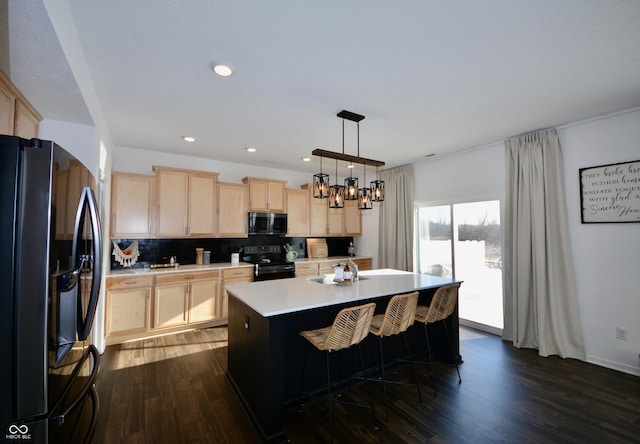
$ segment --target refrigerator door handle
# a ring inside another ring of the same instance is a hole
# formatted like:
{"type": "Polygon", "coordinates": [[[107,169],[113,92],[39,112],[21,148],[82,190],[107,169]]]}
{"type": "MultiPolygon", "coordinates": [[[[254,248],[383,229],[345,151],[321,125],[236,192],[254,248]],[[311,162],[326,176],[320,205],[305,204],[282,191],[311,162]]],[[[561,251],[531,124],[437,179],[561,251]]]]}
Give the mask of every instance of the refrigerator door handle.
{"type": "Polygon", "coordinates": [[[79,276],[87,260],[86,256],[82,258],[80,266],[76,269],[67,273],[59,275],[57,278],[57,288],[59,292],[65,292],[69,291],[75,287],[77,283],[79,276]]]}
{"type": "Polygon", "coordinates": [[[80,256],[81,266],[76,268],[75,264],[79,246],[83,236],[84,226],[85,208],[89,215],[91,227],[91,233],[93,244],[93,257],[92,278],[90,294],[86,308],[86,312],[83,313],[82,292],[78,290],[77,313],[77,327],[78,339],[84,341],[88,336],[92,326],[97,306],[102,275],[102,235],[97,203],[93,190],[88,187],[84,187],[81,194],[80,201],[76,215],[75,226],[72,249],[74,255],[72,258],[72,268],[81,271],[84,264],[92,259],[86,255],[80,256]]]}
{"type": "MultiPolygon", "coordinates": [[[[94,386],[100,363],[100,357],[95,345],[90,345],[82,358],[77,364],[70,378],[70,382],[65,388],[56,404],[51,410],[51,414],[54,414],[53,418],[58,425],[62,425],[70,414],[83,402],[88,394],[97,399],[97,394],[91,394],[91,390],[94,386]],[[73,401],[63,412],[58,414],[57,411],[65,400],[85,362],[88,358],[92,358],[94,364],[90,374],[82,389],[73,401]]],[[[94,407],[97,407],[97,402],[94,407]]]]}

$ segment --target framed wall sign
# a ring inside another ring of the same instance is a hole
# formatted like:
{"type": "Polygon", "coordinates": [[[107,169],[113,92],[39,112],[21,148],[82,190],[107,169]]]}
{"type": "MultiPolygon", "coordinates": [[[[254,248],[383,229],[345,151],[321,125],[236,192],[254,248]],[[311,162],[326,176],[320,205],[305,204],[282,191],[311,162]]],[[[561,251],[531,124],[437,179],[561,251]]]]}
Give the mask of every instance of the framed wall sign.
{"type": "Polygon", "coordinates": [[[581,217],[582,223],[607,223],[640,222],[640,160],[627,162],[584,168],[579,169],[582,213],[581,217]]]}

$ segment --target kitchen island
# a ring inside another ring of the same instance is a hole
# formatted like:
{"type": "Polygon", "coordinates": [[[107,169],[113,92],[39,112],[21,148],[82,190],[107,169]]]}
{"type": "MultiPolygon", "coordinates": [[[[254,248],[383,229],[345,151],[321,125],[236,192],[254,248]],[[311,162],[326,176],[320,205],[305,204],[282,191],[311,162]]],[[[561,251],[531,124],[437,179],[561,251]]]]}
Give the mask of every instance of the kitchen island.
{"type": "MultiPolygon", "coordinates": [[[[275,443],[288,441],[284,431],[284,410],[299,402],[302,379],[302,356],[306,343],[298,336],[298,331],[330,326],[336,314],[343,308],[371,302],[376,302],[376,313],[383,313],[392,295],[416,291],[420,292],[419,304],[428,305],[435,289],[453,282],[451,279],[396,270],[384,269],[360,272],[359,281],[349,285],[337,285],[332,282],[332,277],[299,278],[231,285],[226,288],[229,294],[228,334],[228,360],[227,379],[263,442],[275,443]]],[[[326,383],[323,357],[318,353],[309,353],[304,387],[320,387],[326,383]]],[[[461,361],[458,349],[458,323],[457,309],[448,321],[454,347],[454,356],[448,355],[449,360],[461,361]]],[[[376,348],[371,348],[367,365],[373,366],[378,358],[376,348]]],[[[414,338],[412,344],[416,346],[421,328],[413,328],[414,338]]],[[[438,348],[440,340],[436,336],[432,342],[432,348],[438,348]]]]}

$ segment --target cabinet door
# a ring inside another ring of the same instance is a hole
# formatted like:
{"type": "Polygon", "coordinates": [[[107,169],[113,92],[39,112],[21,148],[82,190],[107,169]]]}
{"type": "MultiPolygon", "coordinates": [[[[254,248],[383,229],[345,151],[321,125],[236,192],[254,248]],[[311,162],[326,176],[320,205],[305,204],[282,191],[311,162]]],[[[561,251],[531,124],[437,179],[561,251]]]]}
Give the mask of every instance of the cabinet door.
{"type": "Polygon", "coordinates": [[[79,161],[70,161],[68,172],[66,189],[64,237],[70,240],[73,236],[77,208],[77,204],[80,200],[80,196],[84,187],[91,185],[90,176],[88,171],[79,161]]]}
{"type": "Polygon", "coordinates": [[[187,233],[188,183],[188,176],[187,172],[157,169],[156,174],[156,189],[157,195],[156,200],[157,204],[156,208],[157,214],[157,235],[161,237],[185,237],[187,233]]]}
{"type": "Polygon", "coordinates": [[[153,237],[153,207],[155,199],[155,180],[154,176],[123,173],[112,173],[111,207],[111,238],[142,238],[153,237]]]}
{"type": "Polygon", "coordinates": [[[218,186],[218,199],[219,203],[218,220],[219,237],[248,237],[247,225],[248,221],[247,212],[248,187],[242,184],[220,183],[218,186]]]}
{"type": "Polygon", "coordinates": [[[114,335],[127,334],[145,332],[149,330],[151,287],[142,287],[123,290],[111,290],[106,292],[106,305],[105,328],[107,337],[114,335]]]}
{"type": "Polygon", "coordinates": [[[344,208],[339,209],[337,208],[328,208],[328,219],[327,236],[344,236],[344,208]]]}
{"type": "Polygon", "coordinates": [[[179,283],[171,284],[156,285],[155,290],[154,319],[154,328],[163,328],[177,326],[187,324],[187,300],[189,284],[179,283]]]}
{"type": "Polygon", "coordinates": [[[322,199],[314,198],[310,192],[309,193],[308,198],[310,203],[309,208],[309,234],[312,236],[327,236],[328,212],[328,199],[322,199]]]}
{"type": "Polygon", "coordinates": [[[344,209],[344,234],[347,236],[361,236],[362,232],[361,223],[361,210],[358,209],[358,201],[346,201],[344,209]]]}
{"type": "Polygon", "coordinates": [[[219,309],[219,315],[222,317],[228,317],[228,293],[225,287],[228,285],[239,283],[249,283],[253,281],[253,267],[243,267],[239,268],[230,268],[222,270],[222,288],[219,309]]]}
{"type": "Polygon", "coordinates": [[[15,116],[15,96],[11,93],[10,89],[1,82],[2,78],[0,76],[0,134],[13,135],[15,116]]]}
{"type": "Polygon", "coordinates": [[[215,236],[216,230],[216,201],[215,197],[216,193],[217,176],[211,175],[190,173],[189,176],[189,195],[188,218],[188,231],[191,236],[204,236],[211,237],[215,236]]]}
{"type": "Polygon", "coordinates": [[[285,191],[285,183],[281,182],[271,181],[267,182],[268,194],[268,210],[271,212],[285,212],[287,207],[286,208],[285,191]]]}
{"type": "Polygon", "coordinates": [[[225,278],[223,281],[223,286],[222,297],[220,303],[219,309],[219,313],[221,317],[228,317],[228,293],[225,287],[229,285],[240,283],[249,283],[253,281],[253,277],[237,277],[235,278],[225,278]]]}
{"type": "Polygon", "coordinates": [[[38,138],[38,133],[39,119],[31,111],[30,109],[21,102],[17,100],[15,110],[15,121],[14,134],[17,136],[28,139],[34,138],[38,138]]]}
{"type": "Polygon", "coordinates": [[[219,279],[207,279],[205,280],[199,280],[191,282],[189,308],[189,323],[201,322],[215,319],[218,315],[219,308],[218,303],[219,279]]]}
{"type": "Polygon", "coordinates": [[[262,211],[264,212],[269,211],[269,207],[268,196],[269,191],[268,182],[264,181],[252,180],[249,185],[249,206],[251,211],[262,211]]]}
{"type": "Polygon", "coordinates": [[[288,222],[288,230],[287,234],[290,236],[297,236],[304,237],[309,235],[309,196],[307,191],[303,190],[286,190],[288,214],[287,224],[288,222]]]}

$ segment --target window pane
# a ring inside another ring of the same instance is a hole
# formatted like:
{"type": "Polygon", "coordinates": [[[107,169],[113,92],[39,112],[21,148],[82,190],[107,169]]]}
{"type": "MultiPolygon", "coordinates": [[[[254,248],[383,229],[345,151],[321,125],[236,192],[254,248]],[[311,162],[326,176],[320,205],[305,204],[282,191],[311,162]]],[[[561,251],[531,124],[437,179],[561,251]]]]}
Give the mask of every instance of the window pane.
{"type": "Polygon", "coordinates": [[[501,243],[500,220],[500,208],[499,201],[489,201],[453,205],[455,264],[455,278],[464,281],[459,294],[459,317],[464,319],[502,329],[503,325],[502,298],[501,243]]]}
{"type": "Polygon", "coordinates": [[[450,206],[446,206],[428,207],[422,207],[418,209],[419,237],[418,249],[419,259],[419,272],[439,276],[452,278],[451,217],[450,206]]]}

